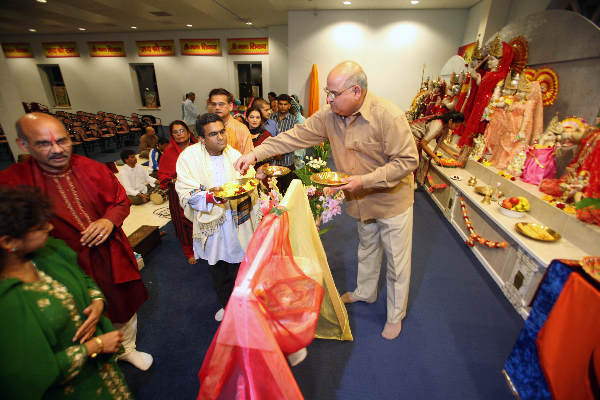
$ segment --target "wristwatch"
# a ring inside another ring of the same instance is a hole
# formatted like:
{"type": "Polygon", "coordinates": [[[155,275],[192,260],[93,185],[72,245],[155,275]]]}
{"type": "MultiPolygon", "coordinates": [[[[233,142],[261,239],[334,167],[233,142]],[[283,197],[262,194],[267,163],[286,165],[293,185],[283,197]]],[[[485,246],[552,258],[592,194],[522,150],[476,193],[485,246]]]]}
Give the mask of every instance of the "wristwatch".
{"type": "Polygon", "coordinates": [[[98,337],[94,337],[94,339],[100,347],[98,351],[91,354],[90,357],[91,358],[93,359],[97,357],[99,353],[101,353],[103,350],[103,344],[102,340],[98,337]]]}

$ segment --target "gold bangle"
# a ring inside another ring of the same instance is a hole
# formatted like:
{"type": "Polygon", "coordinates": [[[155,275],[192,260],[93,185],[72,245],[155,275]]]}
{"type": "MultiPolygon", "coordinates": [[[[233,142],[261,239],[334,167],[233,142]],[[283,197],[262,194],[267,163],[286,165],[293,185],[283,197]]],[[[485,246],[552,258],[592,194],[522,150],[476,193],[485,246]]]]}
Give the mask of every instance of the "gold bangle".
{"type": "Polygon", "coordinates": [[[89,356],[92,358],[96,358],[99,353],[102,353],[103,349],[103,343],[101,338],[99,337],[95,337],[93,338],[100,347],[100,349],[96,352],[93,353],[89,356]]]}

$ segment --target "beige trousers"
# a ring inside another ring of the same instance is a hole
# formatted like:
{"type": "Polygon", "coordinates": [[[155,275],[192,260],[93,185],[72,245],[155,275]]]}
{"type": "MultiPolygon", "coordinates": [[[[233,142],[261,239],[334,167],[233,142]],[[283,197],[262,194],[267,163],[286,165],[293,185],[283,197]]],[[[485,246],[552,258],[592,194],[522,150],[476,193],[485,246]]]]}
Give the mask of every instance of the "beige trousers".
{"type": "Polygon", "coordinates": [[[124,336],[122,344],[124,348],[124,353],[120,357],[124,356],[133,351],[136,350],[137,323],[137,312],[130,320],[125,323],[115,323],[113,324],[116,330],[122,331],[124,336]]]}
{"type": "Polygon", "coordinates": [[[357,287],[353,294],[357,298],[371,303],[376,300],[383,253],[384,251],[387,259],[386,269],[387,293],[387,323],[398,323],[405,317],[410,283],[412,243],[413,213],[412,205],[403,213],[393,217],[366,221],[358,221],[358,233],[359,237],[357,287]]]}

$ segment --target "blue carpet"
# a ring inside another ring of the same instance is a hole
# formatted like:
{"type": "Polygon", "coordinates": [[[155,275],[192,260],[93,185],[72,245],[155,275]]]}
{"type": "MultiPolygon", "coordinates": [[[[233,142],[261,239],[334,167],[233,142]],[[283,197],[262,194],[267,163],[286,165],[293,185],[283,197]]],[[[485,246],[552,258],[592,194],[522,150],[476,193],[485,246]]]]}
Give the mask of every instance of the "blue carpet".
{"type": "MultiPolygon", "coordinates": [[[[354,342],[316,340],[310,345],[307,359],[292,371],[306,399],[513,399],[501,371],[523,324],[522,320],[478,261],[424,193],[415,192],[412,278],[407,316],[400,337],[393,341],[382,340],[380,333],[385,322],[385,287],[382,274],[380,296],[375,304],[353,304],[348,306],[351,327],[355,338],[354,342]]],[[[139,310],[138,349],[154,354],[155,363],[148,372],[141,372],[125,363],[120,363],[131,389],[138,399],[194,399],[200,386],[197,375],[205,353],[218,326],[212,317],[219,307],[205,264],[188,265],[169,222],[161,244],[146,257],[142,276],[150,292],[150,300],[139,310]]],[[[354,219],[344,215],[337,218],[335,227],[323,237],[323,242],[337,287],[341,292],[355,288],[357,235],[354,219]]]]}

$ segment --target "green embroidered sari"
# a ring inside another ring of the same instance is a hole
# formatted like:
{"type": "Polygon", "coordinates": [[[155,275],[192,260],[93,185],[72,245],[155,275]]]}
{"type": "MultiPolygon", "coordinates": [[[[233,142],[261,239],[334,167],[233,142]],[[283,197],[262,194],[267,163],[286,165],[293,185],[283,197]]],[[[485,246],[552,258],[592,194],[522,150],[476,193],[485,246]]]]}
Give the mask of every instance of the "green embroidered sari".
{"type": "MultiPolygon", "coordinates": [[[[49,237],[45,247],[34,253],[33,260],[39,271],[40,281],[25,283],[17,279],[0,279],[0,397],[13,399],[127,399],[132,397],[115,360],[114,355],[100,353],[96,359],[89,358],[85,346],[71,341],[75,334],[87,317],[81,312],[96,298],[104,297],[93,280],[78,268],[76,255],[63,241],[49,237]]],[[[102,315],[97,326],[95,336],[114,330],[109,320],[102,315]]]]}

